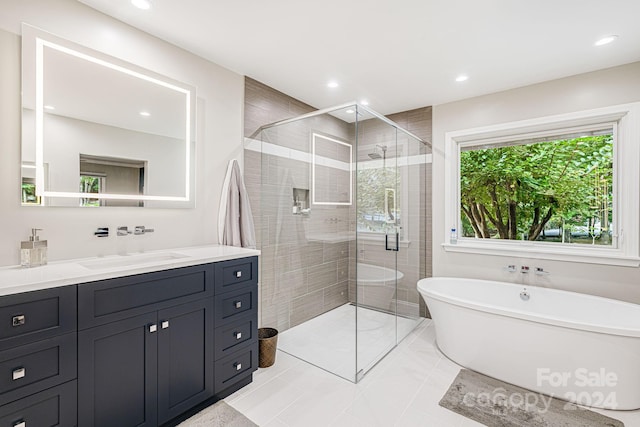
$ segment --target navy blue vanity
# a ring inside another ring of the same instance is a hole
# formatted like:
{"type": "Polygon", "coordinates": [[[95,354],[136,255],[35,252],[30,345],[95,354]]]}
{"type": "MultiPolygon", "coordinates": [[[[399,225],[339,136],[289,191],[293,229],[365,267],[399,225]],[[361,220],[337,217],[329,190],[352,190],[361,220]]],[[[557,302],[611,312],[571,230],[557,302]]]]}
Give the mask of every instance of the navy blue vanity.
{"type": "Polygon", "coordinates": [[[113,427],[174,425],[203,407],[229,395],[252,381],[252,374],[258,367],[257,283],[258,263],[256,255],[222,261],[161,270],[2,296],[0,300],[0,427],[82,426],[113,427]]]}

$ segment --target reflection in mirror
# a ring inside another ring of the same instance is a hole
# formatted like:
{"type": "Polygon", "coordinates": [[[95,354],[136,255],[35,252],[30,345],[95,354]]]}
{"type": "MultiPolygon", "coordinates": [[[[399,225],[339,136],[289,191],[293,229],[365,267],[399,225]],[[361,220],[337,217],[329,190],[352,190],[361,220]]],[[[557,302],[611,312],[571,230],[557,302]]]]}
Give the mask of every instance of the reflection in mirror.
{"type": "Polygon", "coordinates": [[[29,26],[23,25],[23,158],[22,201],[26,205],[67,206],[93,206],[193,207],[194,170],[193,166],[195,93],[192,87],[123,61],[75,44],[29,26]]]}
{"type": "MultiPolygon", "coordinates": [[[[39,206],[43,204],[43,197],[36,195],[35,162],[23,162],[21,166],[22,175],[21,188],[21,204],[27,206],[34,205],[39,206]]],[[[46,171],[47,166],[46,163],[44,166],[46,171]]]]}
{"type": "MultiPolygon", "coordinates": [[[[80,154],[80,192],[96,194],[103,193],[112,193],[130,195],[144,195],[145,161],[102,157],[80,154]]],[[[81,206],[144,206],[142,200],[128,200],[100,199],[92,197],[85,197],[80,200],[81,206]]]]}
{"type": "Polygon", "coordinates": [[[336,138],[312,132],[312,169],[311,173],[312,183],[312,203],[316,205],[352,205],[352,182],[353,176],[352,145],[336,138]]]}

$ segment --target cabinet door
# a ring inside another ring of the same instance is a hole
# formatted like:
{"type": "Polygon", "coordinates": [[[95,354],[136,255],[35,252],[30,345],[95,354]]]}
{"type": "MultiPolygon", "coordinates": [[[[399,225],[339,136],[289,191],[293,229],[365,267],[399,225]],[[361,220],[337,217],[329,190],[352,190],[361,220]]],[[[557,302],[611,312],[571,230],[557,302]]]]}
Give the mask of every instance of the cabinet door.
{"type": "Polygon", "coordinates": [[[213,298],[207,298],[202,300],[158,311],[158,419],[161,424],[177,416],[212,396],[213,395],[213,298]]]}
{"type": "Polygon", "coordinates": [[[78,415],[79,427],[148,427],[157,425],[157,340],[159,328],[156,323],[157,318],[155,312],[78,332],[78,415]],[[152,324],[157,326],[156,332],[151,328],[152,324]]]}

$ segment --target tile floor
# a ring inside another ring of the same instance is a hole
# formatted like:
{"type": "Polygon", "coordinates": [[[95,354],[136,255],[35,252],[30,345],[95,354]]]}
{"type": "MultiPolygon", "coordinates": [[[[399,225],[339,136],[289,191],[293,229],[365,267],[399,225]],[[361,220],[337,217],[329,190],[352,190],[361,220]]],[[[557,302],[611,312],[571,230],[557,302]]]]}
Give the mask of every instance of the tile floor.
{"type": "Polygon", "coordinates": [[[406,337],[422,319],[409,319],[366,308],[349,304],[345,304],[332,310],[285,331],[278,337],[278,348],[282,351],[342,377],[353,382],[356,376],[356,371],[361,370],[366,373],[381,356],[391,350],[396,340],[395,332],[397,327],[399,337],[406,337]],[[356,342],[358,347],[356,368],[356,342]]]}
{"type": "MultiPolygon", "coordinates": [[[[227,398],[226,402],[262,427],[293,427],[332,426],[359,427],[419,426],[456,427],[480,426],[482,425],[441,407],[437,404],[461,368],[442,355],[435,345],[435,334],[432,322],[427,319],[413,331],[405,340],[374,368],[357,384],[348,381],[280,351],[273,367],[257,370],[252,383],[227,398]]],[[[604,414],[623,421],[627,427],[640,426],[640,411],[598,411],[604,414]]]]}

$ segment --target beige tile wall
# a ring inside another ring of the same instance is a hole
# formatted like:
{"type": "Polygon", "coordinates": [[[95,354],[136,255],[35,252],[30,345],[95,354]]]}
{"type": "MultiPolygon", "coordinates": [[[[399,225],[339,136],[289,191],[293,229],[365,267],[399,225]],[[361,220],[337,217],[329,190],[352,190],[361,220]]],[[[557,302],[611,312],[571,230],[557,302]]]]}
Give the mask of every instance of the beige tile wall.
{"type": "MultiPolygon", "coordinates": [[[[355,274],[356,246],[347,242],[332,243],[312,241],[308,237],[313,234],[355,231],[355,209],[349,206],[313,205],[311,215],[292,215],[293,188],[310,189],[310,167],[308,163],[245,150],[245,182],[248,190],[257,231],[258,248],[262,249],[260,279],[260,325],[275,327],[282,331],[354,299],[353,278],[355,274]]],[[[353,126],[329,116],[324,116],[275,128],[260,135],[256,133],[262,125],[307,113],[315,109],[250,78],[245,78],[245,137],[259,137],[287,148],[310,152],[309,128],[348,141],[353,140],[353,126]]],[[[411,251],[399,252],[399,265],[405,265],[405,278],[399,287],[397,299],[418,304],[415,280],[430,273],[430,243],[419,237],[412,245],[411,251]]],[[[394,121],[430,141],[431,109],[426,108],[398,114],[394,121]]],[[[425,238],[430,227],[425,221],[430,214],[429,195],[417,195],[415,203],[419,204],[418,231],[425,238]]],[[[378,255],[379,248],[368,250],[367,245],[363,245],[365,259],[380,263],[379,257],[390,257],[390,253],[378,255]]],[[[417,176],[430,192],[430,165],[421,166],[417,176]]],[[[325,184],[345,192],[344,178],[334,174],[334,181],[325,184]]],[[[426,314],[422,303],[421,314],[426,314]]]]}

